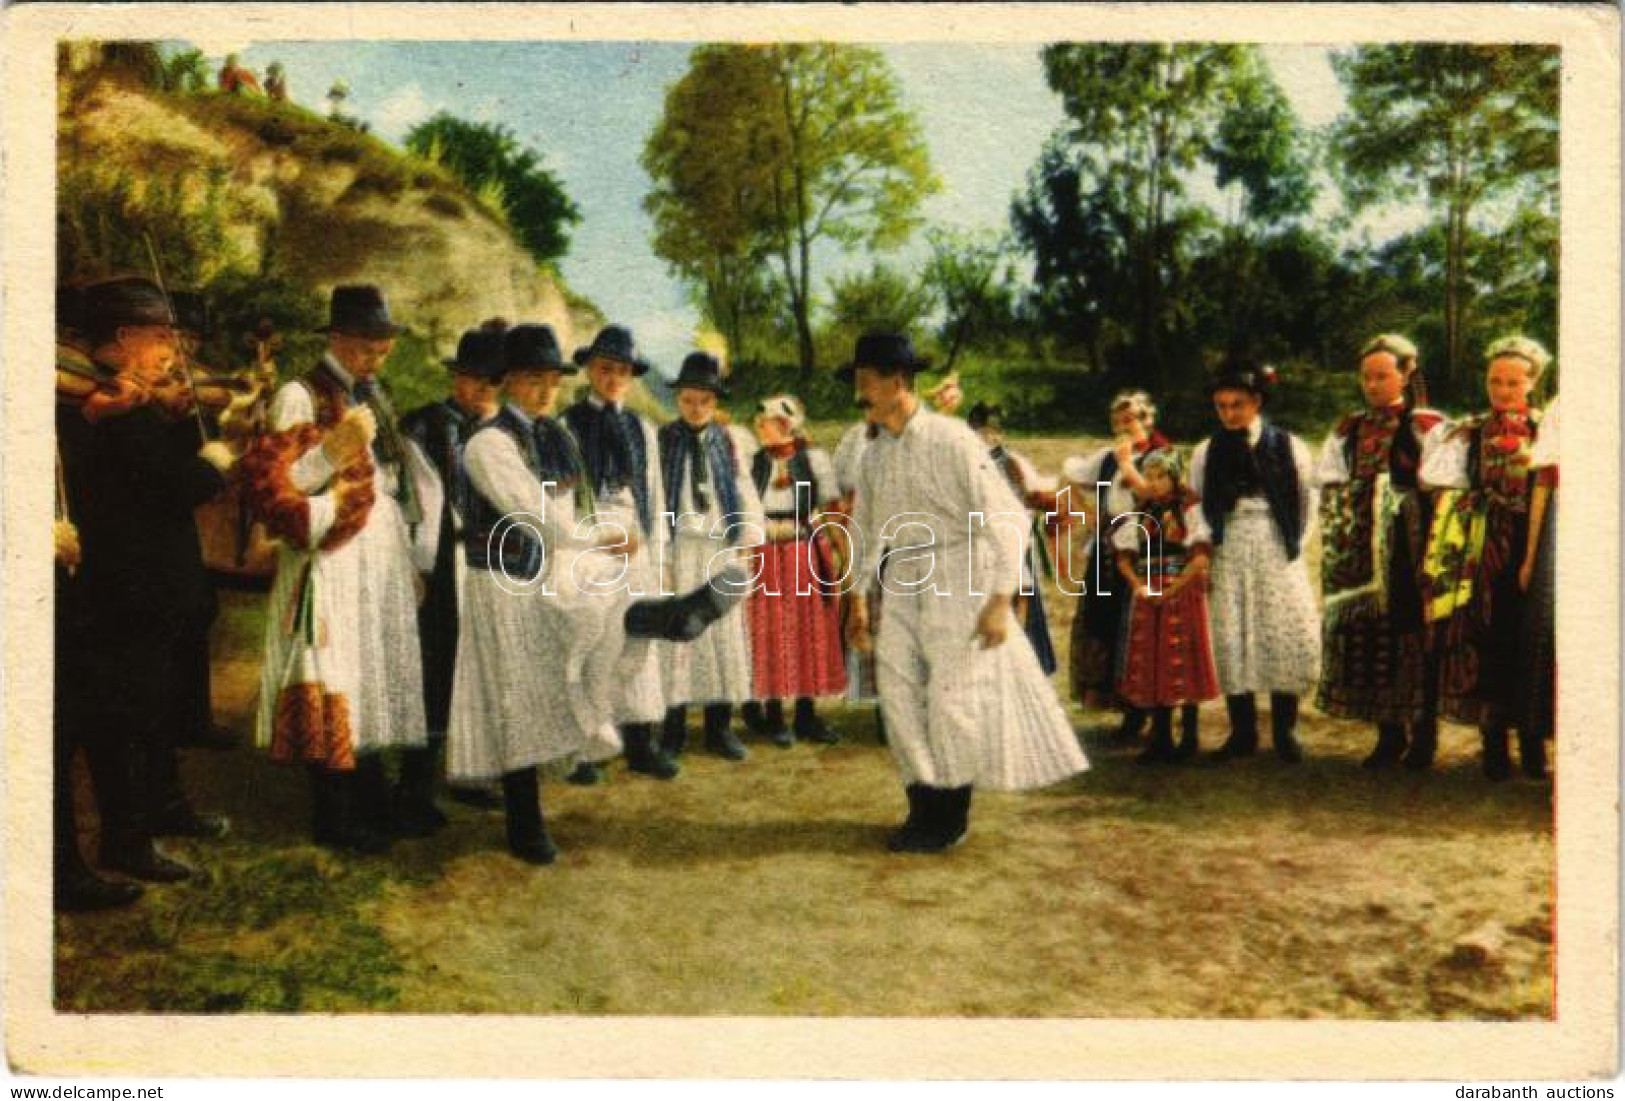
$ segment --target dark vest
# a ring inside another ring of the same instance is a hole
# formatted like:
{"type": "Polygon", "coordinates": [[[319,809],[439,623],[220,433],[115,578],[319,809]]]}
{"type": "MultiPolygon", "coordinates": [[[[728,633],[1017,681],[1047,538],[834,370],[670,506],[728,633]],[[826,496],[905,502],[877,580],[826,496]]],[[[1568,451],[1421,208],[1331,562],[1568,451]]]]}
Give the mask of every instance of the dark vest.
{"type": "Polygon", "coordinates": [[[623,407],[617,413],[607,406],[596,406],[585,396],[565,411],[564,420],[578,442],[594,492],[600,498],[629,488],[633,495],[639,522],[646,536],[651,534],[654,520],[646,478],[649,459],[641,417],[623,407]],[[618,445],[611,417],[619,418],[624,445],[618,445]]]}
{"type": "MultiPolygon", "coordinates": [[[[463,544],[466,562],[470,569],[494,570],[503,568],[508,576],[519,582],[536,578],[542,567],[542,545],[535,535],[524,526],[502,523],[505,514],[482,496],[473,486],[459,463],[459,476],[467,504],[464,510],[463,544]]],[[[507,433],[518,448],[527,468],[535,475],[537,468],[531,422],[510,406],[504,405],[496,416],[482,423],[469,438],[489,430],[507,433]]]]}
{"type": "Polygon", "coordinates": [[[1202,493],[1202,510],[1213,535],[1214,545],[1222,545],[1226,520],[1240,498],[1260,493],[1266,498],[1270,512],[1290,560],[1295,560],[1300,552],[1302,521],[1299,480],[1289,434],[1267,422],[1256,446],[1248,447],[1246,432],[1219,431],[1210,437],[1202,493]]]}
{"type": "MultiPolygon", "coordinates": [[[[788,460],[788,467],[792,483],[798,485],[805,483],[810,486],[812,506],[816,506],[820,503],[831,499],[833,495],[826,495],[826,487],[819,485],[813,471],[809,450],[805,444],[799,444],[788,460]]],[[[775,460],[766,448],[757,451],[752,460],[752,478],[759,496],[765,497],[775,460]]],[[[775,518],[793,516],[794,512],[768,515],[775,518]]]]}
{"type": "MultiPolygon", "coordinates": [[[[738,491],[739,464],[731,436],[724,427],[713,422],[700,432],[700,452],[707,464],[706,477],[711,493],[715,494],[725,523],[742,512],[738,491]]],[[[692,455],[688,440],[694,433],[681,420],[662,425],[657,437],[660,451],[666,503],[674,526],[681,499],[681,491],[685,474],[692,481],[695,476],[688,463],[692,455]]],[[[703,503],[696,501],[695,508],[701,508],[703,503]]]]}

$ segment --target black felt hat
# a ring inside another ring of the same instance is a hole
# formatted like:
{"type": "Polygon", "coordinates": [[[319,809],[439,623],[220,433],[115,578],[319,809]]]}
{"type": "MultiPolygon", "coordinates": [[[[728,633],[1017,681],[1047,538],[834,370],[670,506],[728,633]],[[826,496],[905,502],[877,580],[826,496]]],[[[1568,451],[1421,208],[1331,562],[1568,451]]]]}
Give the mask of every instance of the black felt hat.
{"type": "Polygon", "coordinates": [[[929,369],[931,361],[914,353],[910,338],[904,333],[882,331],[866,333],[858,339],[852,361],[837,370],[837,377],[846,382],[852,382],[859,367],[871,368],[888,374],[902,372],[912,374],[929,369]]]}
{"type": "Polygon", "coordinates": [[[123,326],[175,326],[176,318],[170,302],[155,282],[138,276],[127,276],[103,281],[86,286],[80,297],[80,320],[84,325],[107,331],[123,326]]]}
{"type": "Polygon", "coordinates": [[[317,331],[377,339],[398,335],[403,330],[392,321],[383,293],[377,286],[366,284],[335,286],[331,295],[329,324],[317,331]]]}
{"type": "Polygon", "coordinates": [[[564,360],[554,330],[546,324],[520,324],[507,331],[504,340],[504,353],[509,372],[555,370],[570,374],[576,373],[578,368],[564,360]]]}
{"type": "Polygon", "coordinates": [[[574,363],[585,367],[593,357],[602,357],[631,366],[634,375],[644,375],[649,369],[649,364],[637,354],[632,334],[625,326],[610,325],[600,331],[589,346],[577,349],[573,355],[574,363]]]}
{"type": "Polygon", "coordinates": [[[499,381],[507,371],[504,349],[504,332],[487,329],[467,330],[460,338],[455,358],[443,361],[454,373],[469,375],[489,381],[499,381]]]}
{"type": "Polygon", "coordinates": [[[674,391],[688,388],[708,391],[722,398],[729,397],[729,392],[721,377],[721,366],[718,358],[702,351],[696,351],[689,354],[682,363],[679,374],[673,384],[674,391]]]}
{"type": "Polygon", "coordinates": [[[1238,358],[1227,359],[1211,376],[1206,387],[1206,392],[1209,397],[1222,390],[1232,390],[1248,392],[1265,401],[1278,381],[1278,375],[1273,367],[1238,358]]]}
{"type": "Polygon", "coordinates": [[[986,426],[990,426],[996,429],[1002,428],[1003,412],[1001,406],[983,401],[977,401],[968,412],[966,418],[967,425],[973,429],[979,429],[986,426]]]}

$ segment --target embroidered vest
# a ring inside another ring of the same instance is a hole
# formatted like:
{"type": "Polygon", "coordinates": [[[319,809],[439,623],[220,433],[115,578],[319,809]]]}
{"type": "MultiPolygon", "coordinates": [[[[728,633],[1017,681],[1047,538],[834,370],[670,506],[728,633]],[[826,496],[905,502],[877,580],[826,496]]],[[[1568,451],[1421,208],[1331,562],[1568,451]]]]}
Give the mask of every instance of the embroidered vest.
{"type": "MultiPolygon", "coordinates": [[[[475,489],[468,478],[459,455],[458,474],[461,495],[465,501],[463,539],[465,559],[470,569],[503,570],[516,581],[527,581],[536,577],[542,567],[542,544],[526,526],[502,523],[504,514],[475,489]]],[[[535,474],[537,470],[531,423],[509,406],[504,406],[495,417],[482,423],[469,438],[487,431],[500,431],[508,434],[518,448],[528,470],[535,474]]]]}

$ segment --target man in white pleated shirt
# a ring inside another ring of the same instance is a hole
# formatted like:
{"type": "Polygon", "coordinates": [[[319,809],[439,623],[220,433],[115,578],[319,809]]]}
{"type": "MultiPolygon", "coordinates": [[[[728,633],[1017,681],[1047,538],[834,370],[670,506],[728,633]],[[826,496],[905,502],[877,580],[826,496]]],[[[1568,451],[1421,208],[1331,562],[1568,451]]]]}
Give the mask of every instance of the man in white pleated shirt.
{"type": "Polygon", "coordinates": [[[1030,646],[1008,644],[1015,629],[1011,603],[1022,582],[1026,513],[979,439],[963,422],[925,409],[914,392],[914,375],[927,367],[902,333],[870,333],[859,339],[852,363],[842,369],[870,423],[880,427],[859,470],[854,519],[859,592],[883,584],[887,608],[877,639],[871,640],[862,601],[854,601],[847,634],[851,646],[875,649],[880,697],[893,756],[904,778],[909,817],[887,842],[893,852],[939,853],[964,840],[974,786],[1017,791],[1048,785],[1088,767],[1065,713],[1030,646]]]}

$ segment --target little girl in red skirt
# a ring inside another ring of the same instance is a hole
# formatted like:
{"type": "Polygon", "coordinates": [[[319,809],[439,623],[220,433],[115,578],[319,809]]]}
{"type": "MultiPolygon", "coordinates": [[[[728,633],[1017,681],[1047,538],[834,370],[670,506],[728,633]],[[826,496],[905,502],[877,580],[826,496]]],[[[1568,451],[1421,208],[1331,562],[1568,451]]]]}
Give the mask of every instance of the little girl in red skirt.
{"type": "Polygon", "coordinates": [[[1113,493],[1121,499],[1111,510],[1120,516],[1111,535],[1120,573],[1133,588],[1118,688],[1119,695],[1128,705],[1149,710],[1152,716],[1152,740],[1139,759],[1144,763],[1189,760],[1199,751],[1198,704],[1221,694],[1211,650],[1206,595],[1210,547],[1192,539],[1191,511],[1199,507],[1197,496],[1183,483],[1182,461],[1171,449],[1148,453],[1140,467],[1145,486],[1144,496],[1132,496],[1119,486],[1113,493]],[[1181,740],[1176,748],[1172,735],[1172,711],[1177,706],[1181,713],[1181,740]]]}

